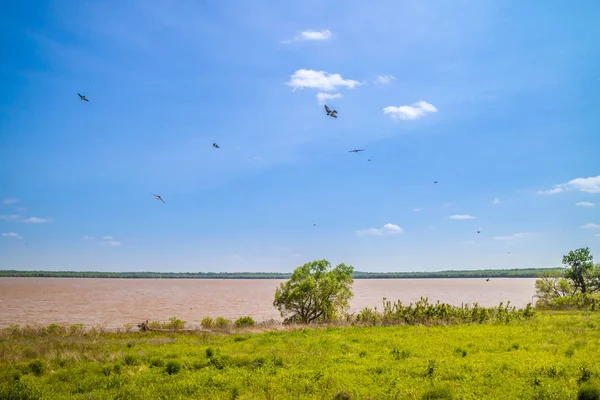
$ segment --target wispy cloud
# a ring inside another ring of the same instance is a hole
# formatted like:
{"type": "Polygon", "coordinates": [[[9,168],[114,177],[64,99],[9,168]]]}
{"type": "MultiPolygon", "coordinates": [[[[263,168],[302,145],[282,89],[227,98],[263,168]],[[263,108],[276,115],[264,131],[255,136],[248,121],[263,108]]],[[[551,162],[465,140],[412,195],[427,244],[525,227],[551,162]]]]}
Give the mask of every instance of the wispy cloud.
{"type": "Polygon", "coordinates": [[[501,203],[501,200],[499,198],[495,198],[492,202],[493,205],[497,205],[501,203]]]}
{"type": "Polygon", "coordinates": [[[375,79],[375,83],[377,84],[386,85],[397,79],[392,75],[380,75],[375,79]]]}
{"type": "Polygon", "coordinates": [[[588,223],[581,226],[582,229],[600,229],[600,224],[592,223],[588,223]]]}
{"type": "Polygon", "coordinates": [[[23,220],[23,222],[28,223],[47,223],[52,221],[52,219],[48,218],[31,217],[23,220]]]}
{"type": "Polygon", "coordinates": [[[476,242],[472,240],[466,240],[461,243],[469,245],[471,244],[473,244],[476,242]]]}
{"type": "Polygon", "coordinates": [[[297,35],[292,39],[284,40],[280,42],[283,44],[288,44],[297,41],[322,41],[327,40],[332,37],[332,32],[328,29],[326,29],[321,31],[311,30],[304,31],[297,35]]]}
{"type": "Polygon", "coordinates": [[[516,233],[511,235],[494,237],[494,240],[502,241],[506,241],[507,242],[525,238],[533,236],[534,234],[530,232],[524,232],[520,233],[516,233]]]}
{"type": "Polygon", "coordinates": [[[582,192],[591,193],[600,193],[600,174],[599,176],[584,178],[576,178],[568,182],[556,185],[552,188],[548,190],[542,190],[535,192],[538,194],[555,194],[571,190],[578,190],[582,192]]]}
{"type": "Polygon", "coordinates": [[[388,106],[383,109],[384,114],[390,114],[393,119],[400,120],[414,120],[423,117],[428,114],[438,112],[438,109],[430,103],[421,100],[411,105],[393,106],[388,106]]]}
{"type": "Polygon", "coordinates": [[[286,84],[295,90],[305,88],[317,89],[323,91],[328,92],[336,90],[341,87],[353,88],[361,84],[358,81],[350,79],[345,79],[339,74],[330,74],[324,71],[320,71],[309,69],[299,69],[291,76],[289,81],[286,84]]]}
{"type": "Polygon", "coordinates": [[[404,229],[397,225],[388,223],[383,226],[384,227],[378,228],[371,228],[363,230],[357,230],[356,233],[359,236],[366,236],[370,235],[377,236],[388,236],[392,235],[401,234],[404,232],[404,229]]]}
{"type": "Polygon", "coordinates": [[[420,212],[421,210],[421,208],[414,208],[413,211],[416,212],[420,212]]]}
{"type": "Polygon", "coordinates": [[[319,104],[324,104],[327,100],[339,98],[343,97],[341,93],[331,93],[333,94],[323,92],[319,92],[316,96],[317,100],[319,104]]]}
{"type": "Polygon", "coordinates": [[[17,198],[5,198],[3,201],[3,203],[8,205],[15,204],[19,202],[19,199],[17,198]]]}
{"type": "Polygon", "coordinates": [[[9,214],[11,215],[0,215],[0,220],[3,220],[7,221],[11,220],[15,220],[19,218],[19,216],[14,214],[9,214]]]}
{"type": "Polygon", "coordinates": [[[102,244],[113,246],[120,246],[121,244],[121,242],[116,240],[111,236],[103,236],[101,241],[99,242],[102,244]]]}
{"type": "Polygon", "coordinates": [[[594,234],[595,237],[600,237],[600,233],[596,233],[598,234],[594,234]]]}
{"type": "Polygon", "coordinates": [[[2,237],[12,238],[19,239],[23,239],[23,237],[17,233],[13,232],[9,232],[7,233],[2,233],[2,237]]]}
{"type": "Polygon", "coordinates": [[[593,202],[578,202],[574,205],[580,207],[591,207],[595,206],[595,203],[593,202]]]}
{"type": "Polygon", "coordinates": [[[94,239],[92,236],[84,235],[81,239],[81,240],[86,241],[90,241],[94,239]]]}
{"type": "Polygon", "coordinates": [[[445,203],[441,206],[444,208],[447,208],[451,206],[453,204],[449,203],[445,203]]]}
{"type": "Polygon", "coordinates": [[[455,220],[466,220],[475,219],[476,217],[466,214],[456,214],[448,217],[449,218],[455,220]]]}

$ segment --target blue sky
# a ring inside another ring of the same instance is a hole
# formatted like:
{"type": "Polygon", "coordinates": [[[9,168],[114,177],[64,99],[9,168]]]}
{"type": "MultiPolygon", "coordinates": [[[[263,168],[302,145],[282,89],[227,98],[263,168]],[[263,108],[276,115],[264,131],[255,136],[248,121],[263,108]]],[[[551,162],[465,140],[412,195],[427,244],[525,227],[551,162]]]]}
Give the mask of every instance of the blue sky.
{"type": "Polygon", "coordinates": [[[568,250],[588,246],[600,260],[600,68],[600,9],[595,1],[483,1],[385,0],[371,4],[360,1],[219,2],[69,1],[34,2],[27,0],[4,5],[0,18],[0,86],[0,269],[137,271],[287,271],[317,257],[350,264],[362,271],[417,271],[453,269],[544,267],[558,265],[568,250]],[[320,99],[339,112],[337,120],[326,116],[320,99]],[[152,198],[151,192],[163,195],[166,205],[152,198]],[[365,148],[363,153],[348,153],[352,148],[365,148]],[[90,101],[81,101],[76,94],[83,93],[90,101]]]}

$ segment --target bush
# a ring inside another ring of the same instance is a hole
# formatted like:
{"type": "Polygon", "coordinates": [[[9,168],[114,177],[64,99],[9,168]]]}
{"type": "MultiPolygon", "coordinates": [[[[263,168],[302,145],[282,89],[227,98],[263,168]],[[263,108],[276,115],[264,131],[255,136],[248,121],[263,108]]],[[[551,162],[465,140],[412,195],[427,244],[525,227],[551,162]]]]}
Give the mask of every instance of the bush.
{"type": "Polygon", "coordinates": [[[220,329],[226,328],[231,324],[231,320],[223,318],[224,317],[218,317],[215,322],[215,326],[218,328],[222,328],[220,329]]]}
{"type": "Polygon", "coordinates": [[[593,385],[589,384],[585,384],[580,387],[578,391],[577,398],[579,400],[600,400],[600,389],[597,387],[593,385]]]}
{"type": "Polygon", "coordinates": [[[178,361],[172,360],[168,362],[167,362],[165,367],[165,371],[170,375],[174,375],[179,373],[181,369],[181,365],[178,361]]]}
{"type": "Polygon", "coordinates": [[[32,373],[33,375],[38,376],[38,377],[43,375],[45,371],[46,367],[44,361],[39,359],[35,359],[30,362],[28,366],[28,371],[32,373]]]}
{"type": "Polygon", "coordinates": [[[150,360],[150,366],[153,367],[162,367],[165,365],[164,360],[160,359],[162,358],[155,357],[150,360]]]}
{"type": "Polygon", "coordinates": [[[242,317],[236,320],[235,322],[235,326],[239,328],[240,327],[250,327],[255,325],[255,322],[253,318],[249,316],[245,316],[247,317],[242,317]]]}
{"type": "Polygon", "coordinates": [[[208,329],[214,326],[214,320],[210,317],[206,317],[201,320],[200,324],[203,328],[208,329]]]}
{"type": "Polygon", "coordinates": [[[181,320],[174,316],[170,318],[168,323],[163,324],[163,328],[176,330],[183,329],[186,323],[186,321],[181,320]]]}
{"type": "Polygon", "coordinates": [[[123,361],[125,365],[130,366],[136,366],[141,364],[141,361],[139,357],[134,355],[128,354],[126,356],[125,354],[123,361]]]}

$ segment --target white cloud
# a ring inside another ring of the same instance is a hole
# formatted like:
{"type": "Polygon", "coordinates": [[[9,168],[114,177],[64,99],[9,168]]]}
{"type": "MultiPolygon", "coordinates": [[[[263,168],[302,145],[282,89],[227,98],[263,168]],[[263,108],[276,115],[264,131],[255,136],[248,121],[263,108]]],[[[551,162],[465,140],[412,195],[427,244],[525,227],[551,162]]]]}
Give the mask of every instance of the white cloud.
{"type": "Polygon", "coordinates": [[[383,227],[378,229],[376,228],[371,228],[363,230],[357,230],[356,233],[359,236],[366,236],[370,235],[379,236],[387,236],[399,234],[403,233],[404,229],[397,225],[388,223],[383,226],[383,227]]]}
{"type": "Polygon", "coordinates": [[[3,200],[3,203],[8,205],[13,204],[15,204],[19,202],[19,199],[17,198],[7,198],[3,200]]]}
{"type": "Polygon", "coordinates": [[[24,220],[23,221],[23,222],[28,223],[47,223],[52,221],[52,219],[46,218],[31,217],[24,220]]]}
{"type": "Polygon", "coordinates": [[[453,204],[449,203],[445,203],[441,206],[444,208],[447,208],[451,206],[453,204]]]}
{"type": "Polygon", "coordinates": [[[84,241],[89,241],[95,239],[91,236],[85,235],[80,239],[84,241]]]}
{"type": "Polygon", "coordinates": [[[593,202],[579,202],[575,204],[575,206],[584,207],[591,207],[595,206],[595,203],[593,202]]]}
{"type": "Polygon", "coordinates": [[[326,29],[321,31],[309,30],[301,32],[300,34],[291,39],[281,41],[282,44],[287,44],[291,43],[295,41],[323,41],[331,38],[332,32],[328,29],[326,29]]]}
{"type": "Polygon", "coordinates": [[[422,211],[421,210],[421,208],[414,208],[413,211],[418,212],[422,211]]]}
{"type": "Polygon", "coordinates": [[[495,198],[492,202],[493,205],[497,205],[501,203],[501,200],[499,198],[495,198]]]}
{"type": "Polygon", "coordinates": [[[23,237],[17,233],[13,232],[8,232],[10,233],[2,233],[2,237],[12,238],[19,239],[23,239],[23,237]]]}
{"type": "Polygon", "coordinates": [[[464,214],[457,214],[447,217],[454,220],[466,220],[475,219],[476,217],[470,215],[464,214]]]}
{"type": "Polygon", "coordinates": [[[586,224],[581,226],[582,229],[600,229],[600,225],[595,223],[588,223],[586,224]]]}
{"type": "Polygon", "coordinates": [[[327,100],[339,98],[343,97],[341,93],[335,93],[331,94],[322,92],[318,92],[316,96],[317,100],[319,104],[324,104],[327,100]]]}
{"type": "Polygon", "coordinates": [[[566,183],[555,185],[552,189],[539,191],[535,192],[538,194],[555,194],[570,190],[578,190],[582,192],[591,193],[600,193],[600,174],[599,176],[584,178],[576,178],[566,183]]]}
{"type": "Polygon", "coordinates": [[[112,240],[111,241],[107,241],[103,242],[102,243],[112,246],[121,246],[121,242],[112,240]]]}
{"type": "Polygon", "coordinates": [[[113,237],[111,236],[105,236],[101,239],[105,240],[109,240],[107,241],[113,240],[113,237]]]}
{"type": "Polygon", "coordinates": [[[358,81],[349,79],[343,79],[340,74],[330,74],[324,71],[319,71],[308,69],[299,69],[291,76],[289,81],[285,84],[293,88],[294,91],[299,88],[309,88],[316,89],[328,92],[336,90],[339,87],[344,87],[353,88],[361,84],[358,81]]]}
{"type": "Polygon", "coordinates": [[[379,84],[386,85],[397,79],[394,76],[390,75],[381,75],[376,78],[375,83],[379,84]]]}
{"type": "Polygon", "coordinates": [[[426,115],[426,114],[438,112],[438,110],[436,107],[429,103],[421,100],[411,105],[395,106],[388,106],[383,109],[384,114],[390,114],[393,119],[400,120],[414,120],[422,117],[426,115]]]}
{"type": "Polygon", "coordinates": [[[4,220],[6,221],[11,220],[15,220],[19,218],[19,216],[17,215],[12,214],[8,215],[0,215],[0,220],[4,220]]]}
{"type": "Polygon", "coordinates": [[[528,237],[530,237],[534,234],[529,232],[524,232],[522,233],[516,233],[511,235],[505,236],[500,236],[494,237],[494,240],[505,241],[511,241],[528,237]]]}

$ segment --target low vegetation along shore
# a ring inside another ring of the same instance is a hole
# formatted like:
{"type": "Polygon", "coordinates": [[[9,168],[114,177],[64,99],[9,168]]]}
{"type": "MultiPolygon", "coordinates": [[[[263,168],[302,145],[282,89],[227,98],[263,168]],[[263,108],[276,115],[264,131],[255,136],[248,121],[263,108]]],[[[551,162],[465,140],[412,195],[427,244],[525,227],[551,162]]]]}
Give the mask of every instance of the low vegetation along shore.
{"type": "Polygon", "coordinates": [[[353,267],[340,264],[334,268],[325,260],[314,261],[299,267],[276,290],[273,304],[285,319],[283,323],[272,321],[257,324],[251,317],[242,317],[235,321],[206,318],[191,324],[174,317],[165,322],[147,321],[108,333],[102,327],[64,326],[14,326],[0,331],[0,399],[390,399],[600,399],[600,265],[594,265],[588,249],[578,249],[563,257],[563,263],[569,267],[561,273],[544,273],[536,283],[536,304],[520,309],[502,303],[496,307],[480,307],[476,304],[457,306],[430,302],[425,298],[411,305],[385,299],[381,309],[367,307],[356,314],[347,314],[348,300],[352,297],[353,267]]]}

